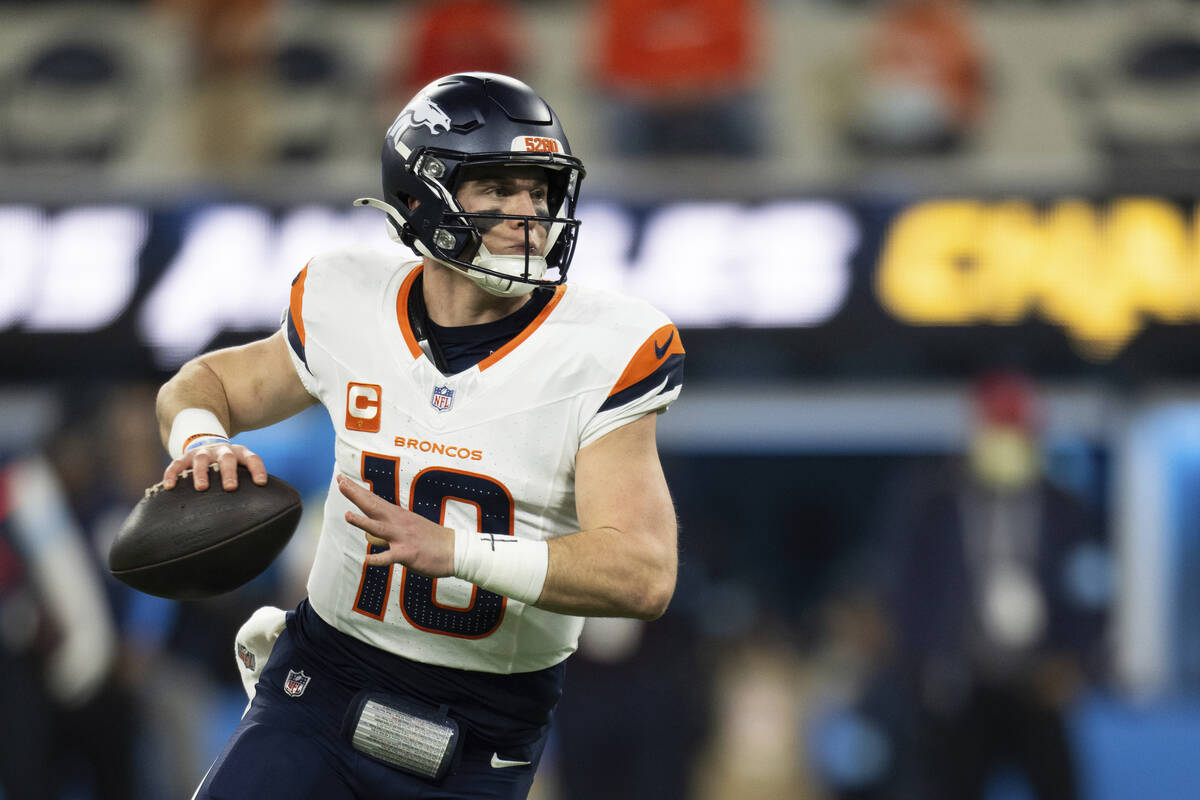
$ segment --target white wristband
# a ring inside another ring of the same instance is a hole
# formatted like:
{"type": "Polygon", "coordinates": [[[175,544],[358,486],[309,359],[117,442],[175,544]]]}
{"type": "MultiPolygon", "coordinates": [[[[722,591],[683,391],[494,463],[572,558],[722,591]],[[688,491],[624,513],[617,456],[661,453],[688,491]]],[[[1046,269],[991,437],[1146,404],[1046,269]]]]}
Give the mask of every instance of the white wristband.
{"type": "Polygon", "coordinates": [[[548,566],[548,542],[510,536],[466,531],[455,529],[454,575],[487,590],[533,606],[538,601],[544,587],[548,566]]]}
{"type": "Polygon", "coordinates": [[[209,442],[205,440],[228,441],[229,437],[221,422],[210,410],[198,408],[186,408],[177,413],[173,421],[168,441],[168,451],[173,459],[178,459],[189,449],[209,442]]]}

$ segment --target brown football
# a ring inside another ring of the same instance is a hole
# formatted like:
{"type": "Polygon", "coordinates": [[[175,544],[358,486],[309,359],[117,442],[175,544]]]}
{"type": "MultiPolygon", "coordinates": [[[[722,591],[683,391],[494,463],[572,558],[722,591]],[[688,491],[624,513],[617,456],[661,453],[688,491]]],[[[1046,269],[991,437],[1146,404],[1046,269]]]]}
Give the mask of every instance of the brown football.
{"type": "Polygon", "coordinates": [[[280,553],[293,534],[301,517],[302,503],[300,493],[288,483],[271,475],[263,486],[254,484],[247,469],[239,465],[237,490],[225,491],[215,476],[206,492],[196,492],[189,472],[183,474],[173,489],[167,490],[160,484],[150,488],[127,517],[109,553],[109,567],[114,576],[129,586],[151,595],[182,600],[205,598],[236,589],[264,571],[280,553]]]}

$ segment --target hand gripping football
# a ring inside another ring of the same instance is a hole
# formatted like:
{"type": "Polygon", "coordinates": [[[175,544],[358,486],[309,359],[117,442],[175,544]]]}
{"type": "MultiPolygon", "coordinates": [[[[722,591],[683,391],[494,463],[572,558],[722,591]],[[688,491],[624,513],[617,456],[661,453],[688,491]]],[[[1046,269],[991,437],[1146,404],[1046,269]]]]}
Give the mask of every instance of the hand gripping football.
{"type": "Polygon", "coordinates": [[[215,476],[206,492],[195,491],[190,470],[182,474],[173,490],[166,490],[161,483],[149,488],[124,523],[109,553],[109,564],[112,575],[131,587],[149,594],[180,600],[197,599],[229,592],[263,572],[285,547],[299,523],[302,505],[299,491],[284,481],[271,475],[262,487],[254,483],[247,468],[238,465],[238,489],[225,491],[215,476]]]}

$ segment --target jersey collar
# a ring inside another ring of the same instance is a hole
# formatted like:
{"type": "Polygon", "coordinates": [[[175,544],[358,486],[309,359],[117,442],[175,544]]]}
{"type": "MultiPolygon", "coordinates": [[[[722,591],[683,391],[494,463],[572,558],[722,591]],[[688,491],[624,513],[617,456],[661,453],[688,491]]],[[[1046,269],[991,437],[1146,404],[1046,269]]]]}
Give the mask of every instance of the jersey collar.
{"type": "MultiPolygon", "coordinates": [[[[403,338],[409,352],[415,360],[425,355],[411,324],[408,313],[410,295],[418,277],[423,271],[423,265],[418,265],[406,276],[399,289],[396,301],[396,317],[403,338]]],[[[548,317],[561,300],[565,294],[567,288],[565,284],[556,287],[553,296],[545,306],[529,324],[503,346],[482,360],[476,365],[481,372],[494,365],[524,342],[548,317]]]]}

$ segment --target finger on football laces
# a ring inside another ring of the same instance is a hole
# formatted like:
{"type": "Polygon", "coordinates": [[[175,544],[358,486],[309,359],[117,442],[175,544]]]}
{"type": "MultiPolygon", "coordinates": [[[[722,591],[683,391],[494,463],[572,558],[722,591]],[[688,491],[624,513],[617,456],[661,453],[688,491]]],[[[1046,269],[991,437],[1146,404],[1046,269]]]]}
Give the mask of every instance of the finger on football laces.
{"type": "Polygon", "coordinates": [[[168,490],[173,489],[176,484],[179,475],[183,470],[182,465],[178,465],[178,461],[172,461],[164,471],[162,479],[163,487],[168,490]]]}

